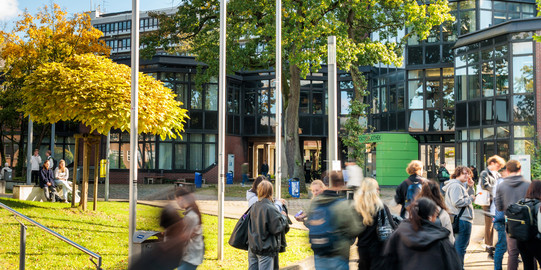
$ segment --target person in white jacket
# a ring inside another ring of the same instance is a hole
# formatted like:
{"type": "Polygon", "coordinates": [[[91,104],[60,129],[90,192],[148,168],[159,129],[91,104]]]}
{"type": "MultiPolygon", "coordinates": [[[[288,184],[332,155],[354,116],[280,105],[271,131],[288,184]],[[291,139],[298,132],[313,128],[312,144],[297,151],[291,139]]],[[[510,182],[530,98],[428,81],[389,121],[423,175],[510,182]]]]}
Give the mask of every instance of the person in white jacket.
{"type": "Polygon", "coordinates": [[[68,168],[66,168],[65,164],[65,160],[61,159],[58,166],[55,170],[54,177],[55,175],[55,184],[62,187],[63,194],[63,198],[67,203],[68,201],[68,193],[72,191],[71,182],[68,181],[69,176],[69,172],[68,168]]]}
{"type": "Polygon", "coordinates": [[[35,149],[34,151],[34,155],[32,156],[30,161],[31,171],[31,176],[32,182],[33,182],[37,185],[39,185],[39,175],[40,165],[42,164],[42,160],[40,155],[39,157],[39,153],[38,149],[35,149]]]}

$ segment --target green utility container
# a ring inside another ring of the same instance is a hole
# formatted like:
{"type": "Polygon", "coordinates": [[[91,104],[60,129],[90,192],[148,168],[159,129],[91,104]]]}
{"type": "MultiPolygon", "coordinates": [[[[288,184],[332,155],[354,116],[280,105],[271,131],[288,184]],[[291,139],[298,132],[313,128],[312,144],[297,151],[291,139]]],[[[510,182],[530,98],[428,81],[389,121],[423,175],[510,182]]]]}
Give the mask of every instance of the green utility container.
{"type": "MultiPolygon", "coordinates": [[[[369,155],[367,152],[367,159],[370,154],[370,160],[376,164],[370,164],[371,168],[375,168],[375,177],[379,184],[383,186],[394,186],[399,185],[402,181],[408,177],[406,170],[407,165],[413,160],[418,160],[418,141],[408,134],[402,133],[372,133],[370,134],[360,136],[360,141],[367,144],[374,142],[375,146],[369,155]]],[[[372,177],[374,173],[365,170],[365,176],[372,177]]]]}

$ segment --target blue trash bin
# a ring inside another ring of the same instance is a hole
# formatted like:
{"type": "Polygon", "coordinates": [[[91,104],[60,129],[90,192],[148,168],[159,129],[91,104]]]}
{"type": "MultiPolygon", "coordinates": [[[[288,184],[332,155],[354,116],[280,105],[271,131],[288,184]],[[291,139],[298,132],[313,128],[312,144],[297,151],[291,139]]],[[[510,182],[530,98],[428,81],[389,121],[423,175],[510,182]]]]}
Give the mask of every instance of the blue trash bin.
{"type": "Polygon", "coordinates": [[[288,181],[288,189],[291,196],[295,198],[299,198],[300,196],[300,182],[299,178],[290,178],[288,181]]]}
{"type": "Polygon", "coordinates": [[[232,172],[228,172],[226,175],[226,184],[233,184],[233,174],[232,172]]]}
{"type": "Polygon", "coordinates": [[[198,172],[195,172],[195,179],[194,181],[196,188],[201,188],[202,186],[202,174],[198,172]]]}

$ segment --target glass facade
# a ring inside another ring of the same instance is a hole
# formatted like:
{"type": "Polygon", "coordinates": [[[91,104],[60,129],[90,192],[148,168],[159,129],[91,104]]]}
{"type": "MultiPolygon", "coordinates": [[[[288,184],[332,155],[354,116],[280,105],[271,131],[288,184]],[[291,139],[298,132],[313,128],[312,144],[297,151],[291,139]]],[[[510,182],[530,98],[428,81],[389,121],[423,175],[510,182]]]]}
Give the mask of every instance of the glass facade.
{"type": "Polygon", "coordinates": [[[455,88],[456,94],[457,144],[461,152],[457,157],[457,163],[462,165],[471,164],[479,166],[489,157],[496,154],[508,159],[511,154],[533,154],[534,130],[535,121],[534,74],[534,44],[531,32],[522,32],[499,36],[457,48],[455,52],[457,60],[455,64],[456,75],[455,88]]]}

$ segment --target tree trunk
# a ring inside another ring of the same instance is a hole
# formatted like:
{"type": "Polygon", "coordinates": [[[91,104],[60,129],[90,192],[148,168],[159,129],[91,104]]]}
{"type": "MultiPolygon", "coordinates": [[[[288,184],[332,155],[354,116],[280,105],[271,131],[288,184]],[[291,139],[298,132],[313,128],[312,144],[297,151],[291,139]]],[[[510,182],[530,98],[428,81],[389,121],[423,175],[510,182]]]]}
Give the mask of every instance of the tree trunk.
{"type": "Polygon", "coordinates": [[[21,176],[26,175],[26,173],[23,173],[24,164],[26,159],[26,154],[25,154],[27,150],[25,147],[24,140],[24,135],[26,131],[27,133],[28,118],[22,117],[21,116],[20,127],[20,138],[18,144],[18,152],[19,150],[16,169],[16,175],[21,176]]]}
{"type": "Polygon", "coordinates": [[[303,161],[301,157],[299,141],[299,116],[298,116],[300,96],[300,69],[295,65],[291,65],[289,70],[290,74],[290,83],[288,100],[286,110],[284,116],[284,124],[285,128],[284,132],[285,136],[285,147],[287,170],[288,177],[300,178],[300,192],[306,192],[305,178],[303,171],[303,161]]]}

